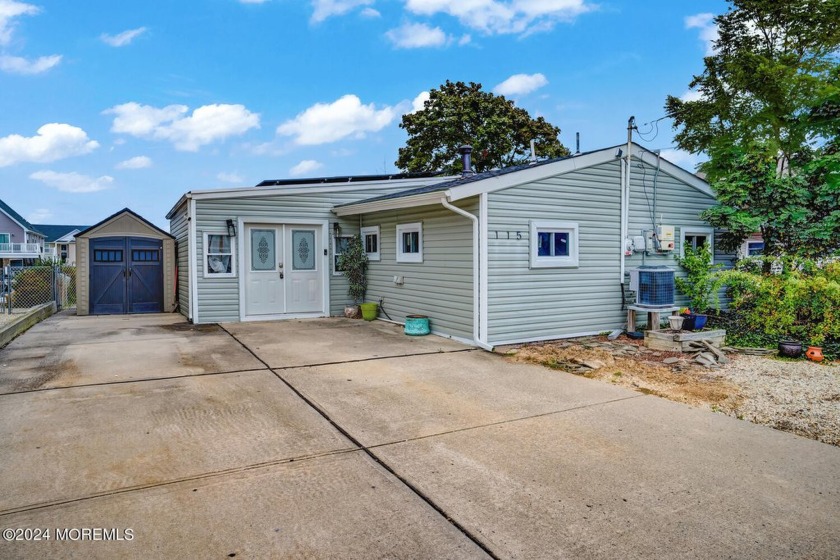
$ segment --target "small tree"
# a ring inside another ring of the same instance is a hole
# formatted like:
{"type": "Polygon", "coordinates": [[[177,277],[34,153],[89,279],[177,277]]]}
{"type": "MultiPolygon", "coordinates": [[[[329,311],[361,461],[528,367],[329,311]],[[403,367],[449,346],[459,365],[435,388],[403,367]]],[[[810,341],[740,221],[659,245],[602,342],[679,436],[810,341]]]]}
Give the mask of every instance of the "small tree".
{"type": "Polygon", "coordinates": [[[360,236],[356,235],[351,238],[345,250],[338,258],[338,265],[342,272],[349,282],[348,294],[352,299],[356,306],[364,301],[367,285],[367,281],[366,272],[369,261],[364,249],[360,236]]]}
{"type": "Polygon", "coordinates": [[[713,296],[717,295],[718,285],[716,273],[721,266],[713,264],[711,251],[708,245],[704,244],[696,249],[689,247],[684,248],[684,257],[675,257],[679,265],[686,270],[686,278],[675,278],[677,289],[684,295],[689,298],[689,304],[692,311],[696,313],[702,313],[710,309],[713,296]]]}

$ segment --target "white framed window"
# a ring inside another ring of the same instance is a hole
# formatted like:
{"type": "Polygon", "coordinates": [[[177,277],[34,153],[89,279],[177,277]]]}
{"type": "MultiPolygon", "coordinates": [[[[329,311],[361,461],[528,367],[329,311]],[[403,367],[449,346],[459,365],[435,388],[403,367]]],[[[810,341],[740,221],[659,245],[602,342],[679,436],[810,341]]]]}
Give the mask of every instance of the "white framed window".
{"type": "Polygon", "coordinates": [[[712,257],[712,261],[714,261],[714,230],[711,228],[697,227],[680,227],[680,256],[685,257],[685,248],[690,247],[695,250],[705,245],[709,247],[712,257]]]}
{"type": "Polygon", "coordinates": [[[765,245],[763,240],[748,240],[745,244],[745,256],[757,256],[763,254],[765,245]]]}
{"type": "Polygon", "coordinates": [[[204,232],[204,278],[211,278],[235,277],[235,245],[232,238],[228,236],[226,232],[220,233],[204,232]]]}
{"type": "Polygon", "coordinates": [[[352,236],[332,236],[333,250],[333,275],[342,275],[343,270],[339,265],[339,256],[348,248],[352,236]]]}
{"type": "Polygon", "coordinates": [[[552,268],[577,267],[579,260],[578,224],[573,222],[551,221],[530,221],[530,268],[552,268]]]}
{"type": "Polygon", "coordinates": [[[416,223],[402,224],[396,225],[396,243],[397,245],[396,258],[397,263],[423,263],[423,246],[422,223],[416,222],[416,223]]]}
{"type": "Polygon", "coordinates": [[[361,241],[367,256],[370,261],[380,261],[380,226],[369,226],[367,227],[362,227],[360,231],[361,241]]]}

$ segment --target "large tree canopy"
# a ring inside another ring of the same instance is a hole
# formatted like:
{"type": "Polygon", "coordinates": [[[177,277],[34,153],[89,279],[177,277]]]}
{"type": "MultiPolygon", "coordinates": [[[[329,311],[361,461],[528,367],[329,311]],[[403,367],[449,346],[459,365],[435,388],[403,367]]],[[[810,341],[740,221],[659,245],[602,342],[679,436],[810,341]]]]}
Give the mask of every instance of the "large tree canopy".
{"type": "Polygon", "coordinates": [[[423,109],[403,116],[400,127],[406,130],[409,137],[405,147],[399,149],[399,156],[395,164],[398,168],[411,172],[433,172],[460,173],[462,169],[458,148],[466,143],[473,146],[472,161],[476,172],[526,163],[529,157],[531,140],[535,141],[537,154],[541,157],[557,157],[570,154],[557,138],[561,130],[539,117],[534,119],[523,109],[516,107],[512,101],[482,90],[481,84],[448,81],[437,89],[432,89],[423,109]]]}
{"type": "Polygon", "coordinates": [[[773,255],[781,252],[820,253],[840,247],[840,184],[838,180],[838,93],[840,89],[838,59],[840,44],[840,2],[833,0],[730,0],[730,11],[714,19],[719,31],[714,54],[705,58],[703,74],[694,77],[689,86],[700,95],[697,100],[683,100],[669,95],[665,110],[674,120],[677,146],[693,153],[705,152],[710,158],[702,167],[718,196],[719,204],[703,214],[706,220],[727,231],[723,240],[724,249],[734,249],[748,235],[759,230],[765,237],[765,251],[773,255]]]}

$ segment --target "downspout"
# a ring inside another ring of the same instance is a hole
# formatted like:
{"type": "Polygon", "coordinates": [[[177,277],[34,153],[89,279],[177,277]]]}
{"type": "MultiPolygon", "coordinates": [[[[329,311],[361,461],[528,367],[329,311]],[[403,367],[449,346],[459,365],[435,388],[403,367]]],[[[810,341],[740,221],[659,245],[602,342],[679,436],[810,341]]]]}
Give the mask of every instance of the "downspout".
{"type": "Polygon", "coordinates": [[[473,316],[473,341],[475,345],[491,352],[493,347],[482,341],[480,327],[480,282],[479,278],[480,260],[480,247],[479,224],[478,217],[469,212],[455,206],[448,202],[446,198],[440,198],[441,205],[453,212],[463,216],[471,220],[473,228],[473,316]]]}
{"type": "Polygon", "coordinates": [[[622,159],[620,163],[620,240],[620,283],[623,284],[625,275],[625,257],[624,253],[625,243],[625,230],[627,229],[626,218],[625,180],[626,171],[625,170],[625,163],[622,159]]]}
{"type": "Polygon", "coordinates": [[[197,229],[196,224],[196,201],[190,197],[188,204],[188,208],[189,232],[188,236],[189,284],[189,320],[194,324],[198,324],[197,280],[198,275],[197,272],[198,261],[196,253],[196,234],[197,229]]]}

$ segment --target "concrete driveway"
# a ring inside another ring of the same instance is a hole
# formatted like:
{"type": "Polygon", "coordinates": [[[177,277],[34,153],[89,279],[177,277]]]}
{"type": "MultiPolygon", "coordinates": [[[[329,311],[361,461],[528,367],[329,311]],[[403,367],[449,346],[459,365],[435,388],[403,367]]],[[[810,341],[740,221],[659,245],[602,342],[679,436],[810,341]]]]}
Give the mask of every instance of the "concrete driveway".
{"type": "Polygon", "coordinates": [[[507,363],[503,358],[436,337],[406,338],[395,325],[338,319],[192,327],[177,316],[83,317],[61,314],[39,324],[0,352],[0,527],[26,540],[0,541],[0,558],[299,558],[836,558],[840,545],[840,448],[537,366],[507,363]]]}

